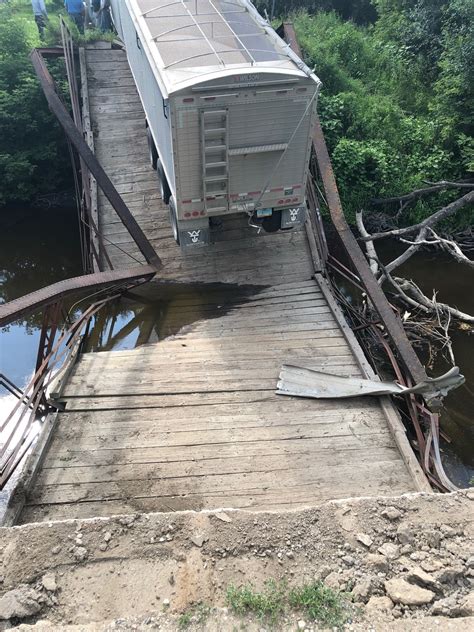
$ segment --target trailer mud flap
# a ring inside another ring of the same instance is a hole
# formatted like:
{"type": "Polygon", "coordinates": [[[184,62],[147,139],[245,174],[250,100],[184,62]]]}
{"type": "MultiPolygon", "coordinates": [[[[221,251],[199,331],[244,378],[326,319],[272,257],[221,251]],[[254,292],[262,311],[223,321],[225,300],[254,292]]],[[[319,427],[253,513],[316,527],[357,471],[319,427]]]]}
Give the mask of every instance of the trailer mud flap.
{"type": "Polygon", "coordinates": [[[180,242],[182,249],[187,250],[207,246],[210,242],[210,235],[208,221],[205,224],[197,225],[192,224],[188,226],[186,225],[184,229],[181,224],[179,230],[180,242]]]}
{"type": "Polygon", "coordinates": [[[287,229],[292,228],[296,226],[300,226],[304,224],[306,219],[306,210],[305,206],[301,206],[297,207],[290,208],[281,210],[281,229],[287,229]]]}

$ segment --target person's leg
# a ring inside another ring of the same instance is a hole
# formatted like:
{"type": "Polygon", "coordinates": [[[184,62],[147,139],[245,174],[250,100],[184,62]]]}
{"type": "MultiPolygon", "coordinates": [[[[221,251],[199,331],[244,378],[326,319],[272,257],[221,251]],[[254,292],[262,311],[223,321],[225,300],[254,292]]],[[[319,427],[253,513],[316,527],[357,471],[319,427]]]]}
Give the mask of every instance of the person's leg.
{"type": "Polygon", "coordinates": [[[40,38],[42,41],[44,38],[44,32],[45,24],[44,17],[41,15],[35,15],[35,20],[38,30],[40,38]]]}
{"type": "Polygon", "coordinates": [[[110,10],[107,8],[105,8],[101,10],[100,14],[99,27],[102,32],[112,31],[112,23],[110,14],[110,10]]]}
{"type": "Polygon", "coordinates": [[[82,13],[73,13],[71,14],[70,14],[72,19],[76,25],[80,33],[83,34],[84,32],[84,17],[82,13]]]}

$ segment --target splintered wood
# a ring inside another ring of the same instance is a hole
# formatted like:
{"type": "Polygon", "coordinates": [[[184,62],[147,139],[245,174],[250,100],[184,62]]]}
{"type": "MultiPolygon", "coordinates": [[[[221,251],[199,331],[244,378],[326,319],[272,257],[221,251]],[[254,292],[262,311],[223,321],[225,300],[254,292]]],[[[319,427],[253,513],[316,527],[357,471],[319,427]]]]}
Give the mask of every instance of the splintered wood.
{"type": "MultiPolygon", "coordinates": [[[[165,264],[158,276],[164,280],[206,284],[217,283],[252,286],[240,300],[229,289],[219,305],[208,298],[204,289],[172,301],[166,310],[172,336],[131,350],[82,354],[63,393],[66,410],[61,413],[43,464],[20,518],[21,522],[111,515],[116,513],[212,509],[217,507],[280,510],[313,505],[324,500],[354,496],[393,495],[416,490],[416,481],[399,444],[404,441],[390,427],[387,403],[375,398],[319,401],[276,396],[275,392],[281,365],[287,363],[342,375],[363,376],[334,311],[314,276],[314,266],[305,231],[258,236],[245,220],[230,218],[213,234],[214,245],[184,257],[172,238],[165,205],[160,201],[157,175],[149,166],[143,112],[123,51],[91,48],[86,53],[90,108],[97,156],[165,264]]],[[[108,203],[99,192],[99,222],[113,266],[129,266],[140,255],[108,203]]]]}

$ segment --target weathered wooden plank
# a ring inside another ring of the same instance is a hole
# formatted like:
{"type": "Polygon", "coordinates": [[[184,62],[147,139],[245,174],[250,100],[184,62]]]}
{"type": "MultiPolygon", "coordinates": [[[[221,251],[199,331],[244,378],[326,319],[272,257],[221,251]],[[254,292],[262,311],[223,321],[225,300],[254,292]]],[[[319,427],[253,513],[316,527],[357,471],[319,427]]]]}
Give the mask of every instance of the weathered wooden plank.
{"type": "MultiPolygon", "coordinates": [[[[161,512],[226,508],[243,509],[257,511],[280,511],[306,507],[314,507],[328,498],[326,490],[303,489],[305,490],[291,490],[290,494],[250,491],[239,494],[232,491],[216,495],[176,496],[149,498],[124,498],[117,500],[84,501],[77,503],[64,503],[53,506],[49,505],[27,506],[22,514],[21,523],[52,519],[85,518],[93,516],[108,516],[144,512],[161,512]]],[[[348,480],[345,486],[334,486],[330,492],[332,500],[356,496],[374,496],[379,495],[396,496],[405,492],[409,483],[405,478],[400,478],[394,471],[391,479],[373,480],[370,476],[370,472],[366,472],[366,479],[348,480]]]]}
{"type": "MultiPolygon", "coordinates": [[[[282,411],[276,413],[269,411],[259,415],[242,415],[237,410],[232,414],[224,416],[217,410],[207,416],[202,414],[196,415],[189,409],[177,415],[156,415],[144,416],[142,412],[137,415],[117,415],[93,415],[80,419],[78,413],[63,414],[57,427],[55,436],[59,439],[101,440],[101,446],[106,437],[120,435],[124,437],[131,434],[141,437],[155,437],[163,434],[181,436],[181,433],[194,433],[220,431],[225,438],[227,430],[232,435],[235,430],[252,429],[255,437],[260,437],[260,432],[272,431],[277,428],[291,428],[296,425],[300,429],[322,425],[345,424],[357,432],[353,424],[359,423],[363,415],[363,423],[368,429],[371,424],[376,427],[382,416],[379,408],[344,408],[339,404],[339,408],[325,409],[282,411]]],[[[332,428],[325,428],[327,432],[332,428]]]]}
{"type": "MultiPolygon", "coordinates": [[[[135,354],[131,355],[131,362],[127,362],[126,357],[118,354],[126,351],[92,352],[83,355],[75,368],[74,375],[89,373],[93,370],[126,371],[143,370],[159,369],[160,364],[181,372],[188,371],[192,372],[193,365],[196,371],[205,363],[207,374],[216,371],[252,370],[252,367],[263,369],[273,370],[281,368],[282,356],[276,354],[268,358],[258,357],[255,352],[250,356],[235,357],[220,354],[216,357],[211,358],[204,354],[190,355],[187,347],[168,353],[166,351],[166,341],[158,344],[164,346],[155,353],[152,352],[146,355],[135,354]]],[[[290,354],[291,361],[298,360],[303,368],[314,368],[332,365],[352,365],[356,362],[346,349],[339,355],[318,357],[317,353],[304,357],[298,357],[297,353],[290,354]]],[[[154,343],[150,343],[133,349],[142,351],[150,348],[154,343]]],[[[339,334],[337,329],[332,330],[337,338],[339,334]]],[[[221,340],[227,340],[224,335],[221,340]]],[[[322,329],[323,334],[328,330],[322,329]]],[[[307,335],[303,330],[302,334],[307,335]]]]}
{"type": "MultiPolygon", "coordinates": [[[[376,435],[365,435],[363,444],[354,437],[336,436],[322,442],[320,438],[303,438],[296,440],[277,440],[235,443],[221,443],[217,452],[214,445],[199,445],[199,459],[212,460],[218,458],[238,458],[246,456],[256,458],[263,454],[277,456],[282,459],[298,459],[298,454],[313,453],[316,466],[319,453],[351,451],[352,459],[347,463],[357,463],[365,453],[374,450],[392,449],[395,445],[389,434],[382,434],[376,435]]],[[[44,468],[89,467],[129,464],[171,463],[185,461],[196,461],[196,446],[183,446],[178,450],[173,446],[161,445],[126,449],[122,448],[82,450],[73,445],[66,448],[63,442],[54,441],[45,459],[44,468]]]]}
{"type": "Polygon", "coordinates": [[[132,409],[163,408],[170,408],[188,406],[196,406],[214,404],[227,404],[231,403],[246,404],[253,404],[263,401],[271,401],[276,402],[283,398],[275,394],[275,390],[262,387],[260,390],[244,391],[238,392],[234,391],[206,393],[168,394],[144,394],[132,395],[125,393],[114,396],[108,396],[77,394],[78,395],[69,394],[66,401],[68,411],[86,411],[132,409]]]}
{"type": "Polygon", "coordinates": [[[243,492],[256,496],[266,496],[268,490],[275,490],[276,483],[280,497],[291,497],[293,492],[300,493],[305,489],[317,491],[323,487],[332,489],[340,487],[345,477],[352,479],[343,485],[350,489],[356,484],[360,484],[369,471],[375,476],[380,477],[380,482],[388,483],[391,475],[396,474],[399,463],[391,461],[377,461],[370,464],[362,463],[358,471],[354,472],[351,465],[315,470],[306,468],[265,472],[209,475],[205,477],[183,477],[150,479],[144,487],[142,481],[133,480],[117,482],[92,483],[36,486],[28,499],[27,505],[50,503],[77,503],[86,501],[91,502],[103,500],[119,500],[124,497],[129,498],[165,498],[171,496],[200,496],[211,497],[222,494],[223,498],[243,492]]]}
{"type": "Polygon", "coordinates": [[[163,446],[173,446],[177,449],[187,446],[194,446],[195,455],[200,455],[200,445],[212,445],[218,453],[220,444],[255,443],[266,441],[296,440],[316,438],[331,449],[331,441],[338,437],[346,437],[348,441],[359,440],[361,447],[369,436],[373,435],[391,438],[387,429],[383,430],[380,425],[380,415],[353,413],[346,419],[341,418],[327,423],[322,422],[315,424],[311,422],[293,425],[257,426],[250,435],[248,428],[214,428],[210,430],[189,430],[162,432],[159,428],[145,427],[138,432],[134,429],[128,433],[115,434],[112,430],[108,435],[104,432],[101,436],[81,435],[80,429],[76,432],[71,432],[70,440],[74,443],[75,449],[81,451],[102,449],[106,450],[121,449],[159,448],[163,446]]]}
{"type": "MultiPolygon", "coordinates": [[[[128,480],[140,480],[146,482],[151,478],[155,479],[190,476],[203,476],[214,475],[221,472],[230,473],[253,473],[256,467],[255,456],[246,454],[235,456],[195,459],[166,461],[145,463],[129,463],[109,465],[101,463],[90,465],[54,467],[44,467],[37,481],[40,486],[45,486],[128,480]]],[[[291,454],[284,458],[279,454],[259,454],[258,463],[259,471],[275,471],[285,467],[289,463],[297,463],[299,467],[313,469],[316,461],[319,467],[338,467],[346,464],[356,457],[354,451],[361,450],[357,446],[339,451],[326,450],[314,445],[314,449],[291,454]]],[[[399,456],[397,447],[378,447],[364,450],[361,457],[375,461],[399,461],[399,456]]]]}
{"type": "Polygon", "coordinates": [[[181,426],[191,423],[231,423],[229,419],[245,422],[260,421],[262,422],[292,418],[296,421],[300,418],[316,422],[325,416],[332,417],[342,410],[348,414],[381,412],[376,398],[350,398],[343,402],[339,400],[310,401],[300,398],[293,398],[279,397],[278,401],[269,401],[255,402],[253,406],[248,408],[243,408],[236,404],[203,405],[199,406],[185,406],[168,410],[159,408],[151,409],[144,413],[138,408],[134,410],[124,410],[102,411],[99,417],[94,411],[77,413],[66,411],[61,413],[61,427],[67,427],[76,428],[88,423],[96,424],[98,429],[116,423],[143,423],[144,427],[156,423],[168,422],[181,426]],[[96,422],[100,419],[100,425],[96,422]]]}

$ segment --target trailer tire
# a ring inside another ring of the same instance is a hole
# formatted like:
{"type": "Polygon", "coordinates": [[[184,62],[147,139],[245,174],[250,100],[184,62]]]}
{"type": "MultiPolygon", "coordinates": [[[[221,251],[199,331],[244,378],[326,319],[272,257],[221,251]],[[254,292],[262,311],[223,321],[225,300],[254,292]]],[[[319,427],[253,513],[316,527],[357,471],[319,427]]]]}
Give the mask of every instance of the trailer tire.
{"type": "Polygon", "coordinates": [[[158,155],[154,140],[150,129],[148,125],[146,129],[150,164],[155,171],[157,169],[158,155]]]}
{"type": "Polygon", "coordinates": [[[263,218],[262,222],[262,226],[265,232],[270,233],[277,232],[281,227],[281,210],[274,210],[271,216],[263,218]]]}
{"type": "Polygon", "coordinates": [[[178,223],[177,214],[175,201],[173,196],[171,195],[169,199],[169,215],[170,223],[172,228],[173,236],[179,246],[180,242],[178,223]]]}
{"type": "Polygon", "coordinates": [[[157,170],[160,183],[160,192],[162,200],[166,204],[170,204],[171,195],[171,191],[167,181],[167,179],[162,166],[160,159],[158,157],[157,162],[157,170]]]}

